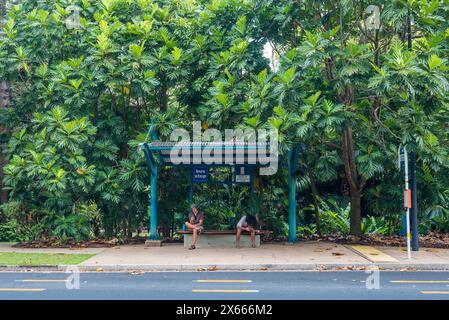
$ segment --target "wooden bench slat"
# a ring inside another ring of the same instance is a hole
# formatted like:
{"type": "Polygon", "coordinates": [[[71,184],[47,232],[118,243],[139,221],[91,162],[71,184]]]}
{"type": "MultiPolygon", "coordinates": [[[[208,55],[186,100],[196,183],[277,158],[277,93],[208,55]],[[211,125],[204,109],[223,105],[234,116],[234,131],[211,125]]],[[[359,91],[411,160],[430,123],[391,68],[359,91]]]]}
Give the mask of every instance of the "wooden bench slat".
{"type": "MultiPolygon", "coordinates": [[[[237,231],[235,230],[205,230],[201,232],[201,234],[214,235],[223,235],[232,234],[232,235],[236,234],[237,231]]],[[[272,232],[273,231],[263,230],[256,230],[256,235],[262,235],[271,234],[272,232]]],[[[191,230],[179,230],[178,233],[181,234],[191,234],[194,232],[191,230]]],[[[249,232],[247,231],[243,231],[243,234],[249,234],[249,232]]]]}

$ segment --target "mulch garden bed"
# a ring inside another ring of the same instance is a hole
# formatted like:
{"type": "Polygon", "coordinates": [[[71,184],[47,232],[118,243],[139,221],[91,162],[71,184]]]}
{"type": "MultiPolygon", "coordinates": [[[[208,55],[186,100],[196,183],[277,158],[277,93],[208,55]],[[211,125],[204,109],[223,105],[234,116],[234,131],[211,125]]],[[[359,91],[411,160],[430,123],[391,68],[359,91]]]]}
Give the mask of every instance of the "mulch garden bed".
{"type": "MultiPolygon", "coordinates": [[[[131,245],[135,245],[144,244],[147,239],[143,237],[126,239],[121,241],[117,239],[107,240],[96,240],[79,242],[71,241],[65,243],[61,243],[53,239],[42,240],[16,244],[12,247],[21,248],[102,248],[113,247],[124,244],[131,245]]],[[[406,247],[406,242],[405,237],[395,235],[393,236],[387,236],[371,235],[359,237],[344,235],[337,236],[333,235],[329,236],[324,235],[320,236],[315,236],[301,237],[298,241],[320,241],[333,242],[339,244],[356,244],[378,246],[383,246],[406,247]]],[[[449,234],[431,233],[428,235],[419,238],[420,247],[427,248],[444,248],[449,249],[449,234]]],[[[287,241],[287,237],[275,237],[268,235],[260,239],[265,243],[282,243],[287,241]]],[[[178,237],[174,238],[167,237],[162,240],[163,243],[181,243],[183,239],[178,237]]]]}
{"type": "MultiPolygon", "coordinates": [[[[390,236],[369,235],[360,237],[357,237],[349,235],[324,235],[320,236],[315,235],[299,238],[299,241],[320,241],[331,242],[339,244],[365,245],[378,246],[406,247],[406,241],[405,237],[396,235],[390,236]]],[[[444,248],[449,249],[449,234],[431,233],[430,234],[419,238],[420,247],[427,248],[444,248]]],[[[272,237],[268,236],[260,240],[266,243],[280,243],[288,241],[286,237],[272,237]]]]}
{"type": "Polygon", "coordinates": [[[117,246],[119,244],[116,239],[110,240],[100,240],[77,242],[73,241],[69,241],[65,243],[62,243],[53,239],[44,240],[27,242],[18,243],[12,246],[18,248],[104,248],[117,246]]]}
{"type": "MultiPolygon", "coordinates": [[[[405,237],[397,235],[389,236],[369,235],[367,236],[358,237],[350,236],[314,236],[302,238],[302,240],[309,241],[325,241],[334,242],[340,244],[354,244],[378,246],[406,247],[406,241],[405,237]]],[[[449,234],[431,233],[425,236],[420,236],[419,241],[420,247],[427,248],[449,248],[449,234]]]]}
{"type": "MultiPolygon", "coordinates": [[[[135,245],[144,244],[147,238],[143,237],[136,237],[134,238],[129,238],[121,241],[115,238],[109,240],[103,239],[94,240],[77,242],[72,240],[67,242],[63,243],[54,239],[48,239],[36,241],[18,243],[12,246],[18,248],[103,248],[114,247],[120,245],[135,245]]],[[[168,243],[173,243],[182,242],[182,238],[164,238],[161,242],[168,243]]]]}

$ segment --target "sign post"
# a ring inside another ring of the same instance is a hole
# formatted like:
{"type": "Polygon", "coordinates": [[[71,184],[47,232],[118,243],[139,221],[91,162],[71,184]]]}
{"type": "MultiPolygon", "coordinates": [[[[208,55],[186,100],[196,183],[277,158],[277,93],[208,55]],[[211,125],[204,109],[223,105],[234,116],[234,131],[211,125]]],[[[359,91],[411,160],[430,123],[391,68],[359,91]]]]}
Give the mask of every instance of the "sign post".
{"type": "Polygon", "coordinates": [[[412,201],[411,196],[411,191],[409,187],[409,176],[408,159],[408,155],[406,147],[399,147],[399,155],[398,164],[400,171],[403,165],[405,173],[405,179],[404,202],[404,206],[406,210],[406,230],[407,252],[407,256],[410,261],[411,257],[411,247],[410,224],[410,210],[412,201]]]}
{"type": "Polygon", "coordinates": [[[250,175],[245,171],[247,171],[245,167],[243,166],[239,166],[241,167],[236,167],[235,172],[235,181],[236,183],[249,184],[251,179],[250,180],[250,175]]]}

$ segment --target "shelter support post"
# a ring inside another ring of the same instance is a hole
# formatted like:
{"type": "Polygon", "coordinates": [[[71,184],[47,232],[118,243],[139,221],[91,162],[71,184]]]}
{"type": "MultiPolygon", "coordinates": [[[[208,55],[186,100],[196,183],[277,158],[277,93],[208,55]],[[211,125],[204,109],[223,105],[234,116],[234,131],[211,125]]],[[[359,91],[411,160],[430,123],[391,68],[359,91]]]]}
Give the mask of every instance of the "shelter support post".
{"type": "Polygon", "coordinates": [[[296,177],[297,165],[299,150],[299,146],[295,146],[292,150],[289,151],[288,156],[288,174],[289,196],[289,215],[288,219],[289,223],[289,234],[288,241],[291,243],[297,241],[296,234],[296,228],[297,230],[296,221],[296,177]]]}
{"type": "Polygon", "coordinates": [[[192,206],[193,202],[193,174],[191,171],[189,174],[189,206],[192,206]]]}
{"type": "Polygon", "coordinates": [[[149,236],[149,240],[158,240],[159,236],[157,230],[157,183],[158,169],[158,165],[150,151],[147,144],[143,144],[143,149],[147,163],[148,167],[150,170],[150,221],[149,236]]]}
{"type": "Polygon", "coordinates": [[[150,207],[150,230],[149,239],[152,240],[158,240],[159,236],[157,230],[157,182],[158,168],[157,164],[153,164],[153,166],[151,170],[151,180],[150,207]]]}

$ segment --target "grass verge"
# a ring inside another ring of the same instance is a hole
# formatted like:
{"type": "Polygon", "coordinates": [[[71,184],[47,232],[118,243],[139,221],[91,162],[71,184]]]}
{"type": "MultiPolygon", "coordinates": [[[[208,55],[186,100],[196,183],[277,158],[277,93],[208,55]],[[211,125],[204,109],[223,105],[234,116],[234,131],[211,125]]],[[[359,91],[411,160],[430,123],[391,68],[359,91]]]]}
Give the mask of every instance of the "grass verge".
{"type": "Polygon", "coordinates": [[[90,258],[96,254],[65,254],[59,253],[55,254],[49,253],[26,253],[4,252],[0,252],[0,265],[7,266],[5,265],[20,266],[33,266],[44,265],[48,266],[67,265],[75,265],[80,263],[90,258]]]}

